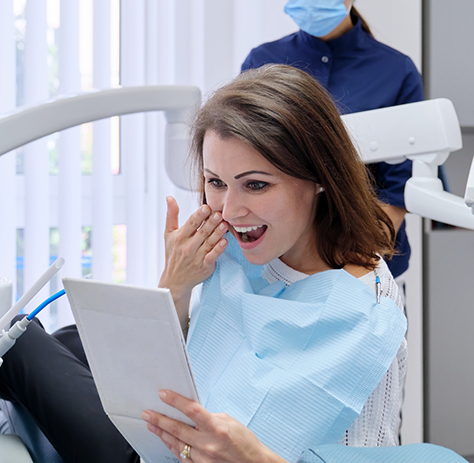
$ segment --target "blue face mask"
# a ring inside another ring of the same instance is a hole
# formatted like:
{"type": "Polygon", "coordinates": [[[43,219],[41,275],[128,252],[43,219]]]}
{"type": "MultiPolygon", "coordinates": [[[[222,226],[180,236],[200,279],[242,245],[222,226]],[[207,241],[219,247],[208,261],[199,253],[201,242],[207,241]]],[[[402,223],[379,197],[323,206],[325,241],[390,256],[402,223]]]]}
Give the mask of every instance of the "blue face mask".
{"type": "Polygon", "coordinates": [[[289,0],[284,8],[285,13],[289,15],[301,29],[309,34],[317,37],[321,37],[326,35],[336,28],[348,14],[348,10],[344,4],[344,0],[289,0]]]}

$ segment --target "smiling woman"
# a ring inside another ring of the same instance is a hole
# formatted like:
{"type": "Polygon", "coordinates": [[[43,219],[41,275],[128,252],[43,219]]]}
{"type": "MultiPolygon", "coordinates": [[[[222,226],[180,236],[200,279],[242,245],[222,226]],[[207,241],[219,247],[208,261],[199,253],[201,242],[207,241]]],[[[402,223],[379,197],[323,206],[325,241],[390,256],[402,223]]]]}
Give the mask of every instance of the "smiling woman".
{"type": "Polygon", "coordinates": [[[192,289],[202,282],[193,299],[188,340],[188,349],[203,407],[167,390],[159,393],[163,401],[181,410],[198,425],[195,429],[148,410],[143,416],[150,428],[178,456],[197,462],[306,461],[312,448],[321,444],[334,443],[359,446],[385,446],[398,444],[400,394],[406,363],[405,321],[398,289],[382,257],[393,255],[394,228],[375,196],[366,169],[355,150],[332,101],[319,84],[305,72],[279,64],[248,71],[214,93],[197,114],[193,128],[192,152],[204,205],[180,228],[178,224],[178,205],[169,197],[165,239],[167,255],[160,286],[170,288],[184,330],[188,325],[189,306],[192,289]]]}

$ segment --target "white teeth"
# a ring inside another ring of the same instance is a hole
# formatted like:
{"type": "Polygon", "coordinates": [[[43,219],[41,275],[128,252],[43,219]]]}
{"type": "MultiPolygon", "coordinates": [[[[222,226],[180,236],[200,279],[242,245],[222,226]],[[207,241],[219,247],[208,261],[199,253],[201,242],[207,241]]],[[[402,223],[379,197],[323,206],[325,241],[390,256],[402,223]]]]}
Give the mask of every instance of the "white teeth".
{"type": "Polygon", "coordinates": [[[257,230],[255,229],[260,228],[264,226],[262,225],[258,225],[260,226],[242,227],[234,226],[234,229],[239,233],[246,233],[252,230],[257,230]]]}

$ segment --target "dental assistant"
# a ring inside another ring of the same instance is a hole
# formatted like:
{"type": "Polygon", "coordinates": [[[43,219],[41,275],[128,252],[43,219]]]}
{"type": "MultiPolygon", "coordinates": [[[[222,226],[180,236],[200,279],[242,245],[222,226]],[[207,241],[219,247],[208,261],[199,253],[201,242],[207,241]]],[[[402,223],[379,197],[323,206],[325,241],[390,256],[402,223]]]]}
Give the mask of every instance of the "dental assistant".
{"type": "MultiPolygon", "coordinates": [[[[345,114],[415,102],[423,100],[423,90],[421,76],[410,58],[374,39],[367,24],[352,5],[354,0],[289,0],[285,6],[285,10],[301,29],[297,32],[273,42],[263,44],[252,50],[242,65],[242,71],[269,63],[288,64],[299,68],[309,73],[325,87],[335,102],[340,113],[345,114]]],[[[391,165],[384,162],[368,165],[376,181],[379,198],[390,206],[387,211],[397,231],[396,253],[388,265],[395,278],[408,269],[410,249],[405,230],[405,215],[404,188],[412,170],[412,163],[408,160],[400,164],[391,165]]]]}
{"type": "Polygon", "coordinates": [[[203,407],[171,391],[160,391],[160,398],[195,421],[196,429],[150,410],[142,414],[150,429],[182,460],[197,462],[309,462],[316,446],[326,443],[359,446],[397,446],[399,409],[407,355],[405,338],[406,322],[397,285],[382,257],[393,253],[394,227],[383,206],[377,201],[365,169],[328,94],[309,74],[290,66],[272,65],[245,72],[211,96],[197,115],[193,128],[192,149],[203,205],[179,228],[177,202],[169,196],[165,236],[166,262],[159,286],[170,288],[184,332],[188,332],[188,350],[203,407]],[[192,291],[198,285],[189,322],[188,311],[192,291]]]}

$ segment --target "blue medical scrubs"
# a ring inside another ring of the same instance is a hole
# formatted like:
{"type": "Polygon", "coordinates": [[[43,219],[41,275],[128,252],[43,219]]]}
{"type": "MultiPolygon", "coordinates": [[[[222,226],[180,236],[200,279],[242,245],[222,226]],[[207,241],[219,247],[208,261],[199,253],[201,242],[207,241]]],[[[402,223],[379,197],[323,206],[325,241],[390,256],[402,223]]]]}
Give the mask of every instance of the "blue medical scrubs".
{"type": "MultiPolygon", "coordinates": [[[[242,71],[269,63],[286,64],[299,68],[309,73],[321,83],[331,95],[341,114],[345,114],[409,103],[423,100],[423,91],[421,77],[411,59],[399,52],[377,41],[362,29],[361,24],[357,17],[353,16],[354,27],[342,36],[325,42],[301,30],[295,33],[273,42],[263,44],[251,51],[242,66],[242,71]]],[[[368,165],[376,179],[380,199],[391,205],[405,208],[404,197],[405,182],[411,177],[412,165],[411,160],[391,166],[385,162],[368,165]]],[[[399,253],[388,264],[392,273],[396,278],[408,268],[410,249],[405,230],[404,221],[397,235],[397,249],[399,253]]]]}

